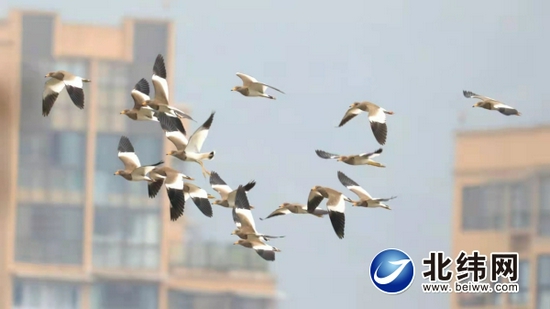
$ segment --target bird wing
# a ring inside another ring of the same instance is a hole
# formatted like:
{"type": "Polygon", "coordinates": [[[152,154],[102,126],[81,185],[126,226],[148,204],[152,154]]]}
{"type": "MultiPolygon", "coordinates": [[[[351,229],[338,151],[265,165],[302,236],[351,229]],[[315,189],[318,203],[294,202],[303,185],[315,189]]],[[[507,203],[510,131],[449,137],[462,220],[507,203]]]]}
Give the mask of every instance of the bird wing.
{"type": "Polygon", "coordinates": [[[247,197],[246,192],[243,186],[239,186],[236,192],[235,201],[235,212],[239,219],[241,225],[240,229],[246,230],[252,233],[256,234],[255,222],[250,209],[250,205],[247,197]]]}
{"type": "Polygon", "coordinates": [[[209,181],[212,188],[214,190],[220,194],[222,200],[227,200],[228,196],[232,191],[232,190],[219,175],[216,171],[211,171],[210,179],[209,181]]]}
{"type": "Polygon", "coordinates": [[[64,75],[63,81],[65,84],[65,85],[78,88],[82,88],[83,86],[82,78],[65,71],[62,71],[64,75]]]}
{"type": "Polygon", "coordinates": [[[372,131],[376,139],[379,144],[384,145],[386,140],[387,134],[386,115],[382,109],[376,105],[371,103],[367,103],[368,109],[369,116],[368,116],[371,126],[372,131]]]}
{"type": "Polygon", "coordinates": [[[215,112],[212,112],[208,119],[207,119],[203,125],[196,130],[190,138],[189,141],[188,146],[187,146],[191,151],[200,152],[204,142],[208,135],[208,133],[214,118],[215,112]]]}
{"type": "Polygon", "coordinates": [[[175,145],[177,150],[181,150],[186,148],[188,144],[188,140],[185,136],[185,130],[179,118],[167,116],[165,113],[158,113],[157,117],[162,128],[165,132],[166,137],[175,145]]]}
{"type": "Polygon", "coordinates": [[[130,141],[128,137],[124,136],[121,136],[118,147],[118,155],[119,159],[123,162],[126,171],[132,171],[137,168],[141,166],[138,156],[135,153],[133,146],[130,141]]]}
{"type": "Polygon", "coordinates": [[[271,218],[277,216],[286,215],[291,213],[291,211],[289,209],[285,208],[279,208],[269,214],[268,216],[264,218],[260,218],[260,220],[263,220],[271,218]]]}
{"type": "Polygon", "coordinates": [[[479,99],[483,101],[493,101],[497,102],[499,101],[492,98],[474,93],[470,91],[463,90],[463,95],[467,98],[475,98],[479,99]]]}
{"type": "Polygon", "coordinates": [[[362,153],[357,156],[368,158],[366,159],[371,159],[376,157],[380,155],[382,152],[383,151],[382,148],[379,148],[379,149],[373,152],[369,153],[362,153]]]}
{"type": "Polygon", "coordinates": [[[50,79],[46,81],[44,88],[42,97],[42,101],[43,115],[46,116],[49,114],[55,102],[58,97],[60,92],[62,91],[65,86],[64,82],[54,78],[50,78],[50,79]]]}
{"type": "Polygon", "coordinates": [[[347,110],[338,127],[340,127],[344,125],[352,119],[361,113],[362,113],[362,110],[358,109],[360,108],[352,107],[347,110]]]}
{"type": "Polygon", "coordinates": [[[315,150],[316,154],[321,158],[326,159],[336,159],[340,157],[339,155],[331,153],[326,152],[322,150],[315,150]]]}
{"type": "Polygon", "coordinates": [[[167,77],[166,72],[165,64],[163,56],[160,53],[156,58],[153,68],[153,72],[152,81],[155,91],[155,100],[157,104],[169,105],[169,97],[168,84],[166,78],[167,77]]]}
{"type": "Polygon", "coordinates": [[[329,211],[344,213],[345,209],[345,202],[344,198],[345,196],[341,193],[335,190],[333,190],[329,188],[325,188],[329,196],[326,206],[329,211]]]}
{"type": "Polygon", "coordinates": [[[259,82],[253,77],[243,73],[237,72],[236,75],[242,80],[243,84],[244,87],[248,87],[252,85],[251,84],[259,82]]]}
{"type": "Polygon", "coordinates": [[[256,82],[253,83],[248,87],[259,92],[264,93],[265,93],[266,87],[268,87],[279,92],[283,94],[286,94],[282,91],[274,87],[261,82],[256,81],[256,82]]]}
{"type": "Polygon", "coordinates": [[[212,217],[213,213],[211,204],[208,198],[208,193],[203,189],[189,182],[185,182],[185,187],[186,187],[184,191],[188,192],[189,195],[192,199],[195,204],[204,215],[208,217],[212,217]]]}
{"type": "Polygon", "coordinates": [[[312,188],[310,191],[308,198],[307,209],[307,210],[309,213],[313,213],[318,206],[319,206],[321,202],[324,198],[318,191],[312,188]]]}
{"type": "Polygon", "coordinates": [[[365,190],[354,181],[340,171],[338,171],[337,176],[338,174],[338,178],[342,185],[343,185],[358,196],[359,198],[367,200],[372,200],[372,197],[368,194],[369,193],[365,190]]]}
{"type": "Polygon", "coordinates": [[[138,110],[142,108],[147,108],[141,104],[144,102],[150,100],[149,94],[150,90],[148,82],[143,78],[141,80],[136,83],[134,87],[131,91],[131,97],[133,98],[134,104],[134,109],[138,110]]]}

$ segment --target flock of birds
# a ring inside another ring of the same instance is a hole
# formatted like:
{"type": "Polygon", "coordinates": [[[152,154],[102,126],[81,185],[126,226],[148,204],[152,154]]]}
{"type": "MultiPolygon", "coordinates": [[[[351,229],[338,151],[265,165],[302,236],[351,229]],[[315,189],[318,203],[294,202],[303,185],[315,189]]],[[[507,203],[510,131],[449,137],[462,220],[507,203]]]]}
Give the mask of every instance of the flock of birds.
{"type": "MultiPolygon", "coordinates": [[[[211,188],[221,196],[219,200],[205,190],[190,182],[195,179],[167,166],[162,166],[163,160],[151,165],[142,165],[129,138],[122,135],[118,145],[118,156],[125,168],[113,173],[129,181],[144,181],[148,183],[148,196],[154,199],[164,184],[170,203],[170,217],[173,222],[183,215],[185,203],[190,197],[204,216],[213,217],[212,204],[232,209],[232,215],[236,228],[231,234],[240,237],[234,244],[254,249],[264,260],[275,261],[275,253],[281,250],[266,243],[271,239],[285,237],[261,234],[257,231],[251,210],[255,208],[250,204],[246,193],[255,187],[256,182],[252,181],[233,190],[215,171],[208,171],[204,166],[204,161],[213,160],[216,151],[200,152],[207,137],[216,112],[212,112],[205,122],[188,138],[181,119],[186,119],[196,122],[191,116],[169,104],[169,95],[166,70],[163,56],[159,54],[154,62],[152,81],[155,92],[154,97],[149,96],[149,83],[143,78],[136,83],[130,94],[134,101],[133,108],[119,112],[136,121],[153,121],[159,123],[167,138],[177,148],[166,154],[183,161],[194,162],[200,165],[204,176],[208,175],[211,188]]],[[[325,186],[314,186],[309,193],[307,204],[295,203],[283,203],[263,220],[277,216],[291,214],[310,214],[320,217],[328,215],[335,233],[340,239],[344,238],[345,220],[345,202],[358,207],[392,209],[384,203],[397,197],[374,198],[357,183],[339,170],[337,176],[341,184],[356,195],[359,200],[352,200],[339,191],[325,186]],[[327,198],[326,211],[317,207],[327,198]]],[[[73,103],[80,109],[84,109],[84,98],[83,83],[91,81],[65,71],[49,72],[45,77],[51,77],[45,84],[43,95],[43,116],[48,116],[61,91],[65,88],[73,103]]],[[[351,103],[338,127],[342,126],[363,112],[367,113],[373,135],[380,145],[385,145],[387,134],[386,116],[395,114],[369,101],[351,103]]],[[[382,148],[372,152],[349,155],[340,155],[320,150],[314,150],[321,159],[334,159],[350,165],[368,165],[384,168],[384,165],[373,160],[383,152],[382,148]]],[[[266,93],[267,87],[284,94],[281,90],[258,81],[254,77],[241,73],[235,73],[242,81],[242,85],[230,89],[248,97],[262,97],[275,100],[275,97],[266,93]]],[[[464,97],[479,99],[473,106],[497,111],[506,116],[521,114],[514,108],[494,99],[463,90],[464,97]]]]}

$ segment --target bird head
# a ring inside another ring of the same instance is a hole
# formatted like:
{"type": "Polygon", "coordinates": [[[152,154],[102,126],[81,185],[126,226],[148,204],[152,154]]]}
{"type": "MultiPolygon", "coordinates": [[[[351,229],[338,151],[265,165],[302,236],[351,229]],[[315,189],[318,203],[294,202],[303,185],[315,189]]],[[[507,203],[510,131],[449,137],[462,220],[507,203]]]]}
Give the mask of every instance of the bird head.
{"type": "Polygon", "coordinates": [[[472,107],[474,108],[480,106],[482,102],[479,102],[475,103],[472,107]]]}
{"type": "Polygon", "coordinates": [[[56,73],[57,72],[50,72],[46,74],[45,77],[45,78],[49,77],[53,77],[56,73]]]}
{"type": "Polygon", "coordinates": [[[359,105],[361,103],[357,102],[352,103],[349,107],[349,108],[353,108],[359,105]]]}
{"type": "Polygon", "coordinates": [[[241,244],[242,240],[240,238],[239,240],[233,243],[233,245],[237,245],[241,244]]]}
{"type": "Polygon", "coordinates": [[[174,150],[171,151],[165,154],[168,155],[173,155],[177,152],[174,150]]]}
{"type": "Polygon", "coordinates": [[[113,174],[116,175],[120,175],[121,171],[122,170],[118,170],[113,174]]]}

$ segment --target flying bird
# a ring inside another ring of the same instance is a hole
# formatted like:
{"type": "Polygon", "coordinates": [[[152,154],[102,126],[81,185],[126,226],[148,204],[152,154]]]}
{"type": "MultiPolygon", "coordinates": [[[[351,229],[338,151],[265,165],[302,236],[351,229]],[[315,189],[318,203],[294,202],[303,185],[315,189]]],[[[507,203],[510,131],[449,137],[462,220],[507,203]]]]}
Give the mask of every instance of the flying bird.
{"type": "Polygon", "coordinates": [[[368,112],[369,116],[368,117],[371,127],[373,133],[377,141],[380,145],[384,145],[386,142],[387,135],[386,114],[393,115],[395,112],[388,111],[381,107],[370,102],[365,101],[363,102],[356,102],[350,105],[343,118],[338,126],[341,127],[349,121],[358,115],[363,112],[368,112]]]}
{"type": "Polygon", "coordinates": [[[354,181],[340,171],[337,172],[339,181],[347,188],[354,193],[359,197],[359,201],[353,201],[350,203],[354,206],[358,206],[370,208],[375,208],[379,207],[391,210],[389,206],[383,203],[395,198],[397,196],[393,196],[389,198],[374,198],[370,196],[365,189],[360,186],[354,181]]]}
{"type": "Polygon", "coordinates": [[[377,162],[371,159],[378,156],[383,152],[382,148],[370,153],[363,153],[355,155],[350,155],[344,156],[326,152],[322,150],[315,150],[316,154],[321,158],[326,159],[336,159],[336,161],[343,162],[350,165],[370,165],[378,167],[385,168],[386,166],[377,162]]]}
{"type": "Polygon", "coordinates": [[[268,87],[277,91],[283,94],[285,94],[284,92],[274,87],[258,81],[253,77],[245,74],[237,72],[236,75],[242,80],[243,84],[242,86],[236,86],[231,89],[231,91],[236,91],[240,93],[244,96],[253,97],[263,97],[275,100],[276,98],[273,96],[265,93],[268,87]]]}
{"type": "Polygon", "coordinates": [[[60,70],[61,71],[50,72],[45,75],[46,78],[51,77],[45,84],[42,97],[42,112],[43,116],[48,116],[61,91],[65,88],[72,102],[80,109],[84,109],[84,99],[83,82],[90,82],[91,80],[76,76],[66,71],[60,70]]]}
{"type": "Polygon", "coordinates": [[[236,206],[233,210],[233,217],[238,228],[239,229],[231,233],[237,235],[241,238],[233,244],[236,245],[240,245],[244,247],[253,249],[259,255],[264,259],[268,261],[275,261],[275,252],[280,252],[281,250],[265,243],[268,238],[277,238],[277,237],[258,234],[255,228],[254,220],[250,209],[250,205],[244,188],[242,185],[238,187],[235,200],[236,206]]]}
{"type": "Polygon", "coordinates": [[[308,213],[314,213],[315,209],[319,206],[323,199],[327,199],[326,205],[331,223],[336,234],[340,239],[344,238],[345,220],[345,201],[352,203],[352,200],[347,197],[340,192],[330,188],[321,186],[314,186],[310,191],[308,198],[307,209],[308,213]]]}
{"type": "Polygon", "coordinates": [[[179,117],[187,119],[194,121],[194,119],[189,115],[173,106],[169,106],[169,92],[164,57],[160,54],[158,54],[155,60],[153,68],[153,73],[152,80],[153,86],[155,90],[155,95],[153,99],[149,99],[142,102],[142,106],[148,106],[155,110],[166,114],[175,117],[179,117]]]}
{"type": "Polygon", "coordinates": [[[202,213],[208,217],[212,217],[212,209],[208,199],[210,196],[206,191],[190,183],[184,182],[184,179],[191,180],[195,179],[167,166],[157,167],[150,172],[149,175],[153,182],[148,183],[148,194],[150,198],[154,198],[157,194],[164,183],[171,204],[170,211],[170,217],[172,221],[177,220],[184,212],[185,201],[190,197],[202,213]]]}
{"type": "Polygon", "coordinates": [[[141,166],[140,161],[138,157],[135,152],[134,148],[127,136],[121,136],[118,146],[118,155],[119,159],[123,162],[124,166],[124,170],[117,170],[113,175],[119,175],[129,181],[144,181],[151,182],[153,181],[147,174],[151,171],[157,166],[164,163],[164,160],[152,165],[141,166]]]}
{"type": "Polygon", "coordinates": [[[499,112],[504,115],[508,116],[513,115],[519,116],[522,114],[518,110],[508,105],[506,105],[499,101],[488,97],[476,94],[470,91],[463,90],[463,95],[467,98],[475,98],[481,100],[473,105],[472,107],[480,107],[489,110],[495,110],[499,112]]]}
{"type": "MultiPolygon", "coordinates": [[[[222,206],[222,207],[233,208],[235,207],[235,200],[236,190],[232,190],[220,176],[217,172],[211,170],[210,178],[209,182],[213,190],[214,190],[220,195],[221,199],[220,200],[216,200],[211,204],[222,206]]],[[[257,183],[253,180],[244,185],[243,187],[246,192],[250,191],[257,183]]],[[[251,206],[249,207],[252,209],[255,207],[251,206]]]]}
{"type": "Polygon", "coordinates": [[[138,121],[158,121],[157,116],[158,112],[148,106],[143,106],[143,102],[145,102],[150,99],[149,94],[150,90],[148,82],[142,77],[135,85],[131,92],[131,97],[133,98],[134,104],[133,109],[125,109],[119,113],[125,115],[130,119],[138,121]]]}
{"type": "Polygon", "coordinates": [[[215,112],[212,112],[210,116],[201,127],[198,128],[191,136],[188,140],[185,136],[185,131],[181,122],[178,118],[169,117],[162,113],[161,112],[158,116],[159,121],[162,128],[165,132],[166,137],[176,146],[176,150],[171,151],[166,154],[175,157],[183,161],[195,162],[201,165],[203,176],[210,175],[210,172],[205,169],[203,162],[203,160],[212,160],[215,155],[215,151],[204,153],[200,152],[204,142],[208,135],[209,130],[213,120],[215,112]]]}
{"type": "MultiPolygon", "coordinates": [[[[275,210],[265,218],[260,218],[260,220],[263,220],[278,216],[290,214],[310,214],[307,210],[307,205],[298,203],[283,203],[275,210]]],[[[321,218],[329,212],[320,208],[316,208],[311,214],[316,216],[321,218]]]]}

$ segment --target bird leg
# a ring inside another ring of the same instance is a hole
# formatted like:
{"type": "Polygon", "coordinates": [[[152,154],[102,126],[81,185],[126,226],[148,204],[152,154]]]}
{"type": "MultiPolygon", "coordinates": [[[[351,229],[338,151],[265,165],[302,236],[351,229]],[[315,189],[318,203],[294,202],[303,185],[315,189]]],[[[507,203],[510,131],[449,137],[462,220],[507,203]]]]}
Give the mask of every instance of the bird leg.
{"type": "Polygon", "coordinates": [[[198,161],[197,161],[200,165],[202,169],[202,173],[205,178],[206,178],[206,177],[211,175],[211,171],[210,173],[209,171],[205,169],[203,162],[200,160],[198,161]]]}

